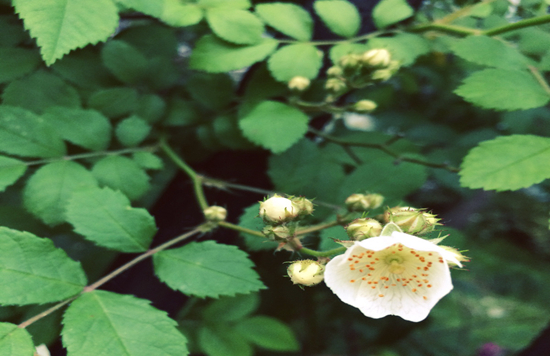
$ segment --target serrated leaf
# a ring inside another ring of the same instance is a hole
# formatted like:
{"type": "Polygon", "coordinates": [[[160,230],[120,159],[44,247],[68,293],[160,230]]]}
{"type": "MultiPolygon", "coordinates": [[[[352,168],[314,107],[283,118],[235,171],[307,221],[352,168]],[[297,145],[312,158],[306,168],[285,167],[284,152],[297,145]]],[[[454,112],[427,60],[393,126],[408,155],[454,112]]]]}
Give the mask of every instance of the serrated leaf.
{"type": "Polygon", "coordinates": [[[453,50],[455,54],[467,60],[477,64],[499,68],[508,69],[513,69],[526,68],[527,64],[526,59],[518,50],[497,39],[485,36],[469,36],[456,42],[453,46],[453,50]]]}
{"type": "Polygon", "coordinates": [[[0,105],[0,151],[16,155],[28,157],[41,157],[45,158],[60,157],[66,154],[65,144],[55,131],[53,127],[49,125],[41,118],[31,112],[24,109],[5,105],[0,105]]]}
{"type": "Polygon", "coordinates": [[[330,30],[337,35],[344,37],[352,37],[356,35],[360,28],[361,24],[361,17],[356,7],[351,2],[340,0],[332,0],[330,1],[317,1],[313,3],[315,11],[330,30]]]}
{"type": "Polygon", "coordinates": [[[186,294],[201,297],[208,297],[217,298],[221,296],[232,296],[238,293],[245,294],[265,288],[258,275],[252,268],[254,264],[249,260],[246,253],[233,246],[219,244],[213,241],[192,242],[182,247],[159,252],[153,256],[154,267],[156,275],[171,288],[186,294]]]}
{"type": "Polygon", "coordinates": [[[20,48],[16,48],[0,47],[0,83],[5,83],[20,77],[31,72],[39,65],[41,61],[39,53],[35,50],[20,48]]]}
{"type": "Polygon", "coordinates": [[[128,7],[143,13],[157,18],[169,25],[177,27],[189,26],[199,23],[203,16],[203,10],[195,4],[187,4],[183,3],[179,0],[165,0],[161,1],[139,0],[118,0],[128,7]]]}
{"type": "Polygon", "coordinates": [[[144,120],[137,116],[132,116],[125,119],[118,124],[115,131],[119,142],[128,147],[136,146],[142,142],[149,134],[151,130],[151,126],[144,120]]]}
{"type": "Polygon", "coordinates": [[[102,159],[95,163],[92,169],[92,173],[98,180],[100,184],[104,185],[116,190],[119,190],[127,196],[131,200],[137,199],[144,195],[150,188],[149,177],[134,161],[126,157],[120,156],[110,156],[102,159]]]}
{"type": "Polygon", "coordinates": [[[176,328],[176,322],[168,317],[166,313],[151,306],[150,301],[127,295],[123,295],[106,291],[96,290],[84,294],[70,304],[64,315],[63,321],[62,340],[70,355],[88,356],[109,355],[142,356],[177,356],[188,355],[185,338],[176,328]]]}
{"type": "Polygon", "coordinates": [[[17,325],[3,322],[0,325],[0,354],[4,356],[29,356],[33,354],[35,350],[32,338],[30,334],[25,329],[17,327],[17,325]]]}
{"type": "Polygon", "coordinates": [[[99,112],[93,110],[77,109],[62,107],[49,107],[42,116],[64,139],[72,143],[88,149],[96,151],[105,150],[108,146],[111,139],[111,124],[109,120],[99,112]]]}
{"type": "Polygon", "coordinates": [[[230,76],[224,73],[215,74],[209,73],[195,72],[188,77],[187,88],[192,98],[208,109],[221,110],[228,106],[234,98],[234,84],[230,76]]]}
{"type": "Polygon", "coordinates": [[[255,44],[261,41],[264,30],[263,22],[253,14],[246,10],[222,8],[212,8],[206,11],[206,19],[214,34],[226,41],[238,44],[255,44]]]}
{"type": "Polygon", "coordinates": [[[255,311],[260,306],[260,298],[257,292],[245,295],[238,295],[234,297],[223,297],[217,300],[212,301],[203,311],[203,318],[211,323],[230,322],[242,319],[255,311]]]}
{"type": "Polygon", "coordinates": [[[497,138],[493,140],[483,142],[469,152],[462,163],[460,173],[462,186],[474,189],[478,188],[501,191],[506,190],[515,190],[528,187],[550,178],[550,166],[541,163],[550,159],[550,138],[531,135],[512,135],[497,138]]]}
{"type": "Polygon", "coordinates": [[[307,41],[311,40],[313,29],[313,21],[309,13],[301,7],[297,5],[289,3],[271,3],[267,4],[260,4],[255,7],[255,10],[258,14],[269,26],[286,35],[301,41],[307,41]]]}
{"type": "Polygon", "coordinates": [[[66,207],[66,213],[67,221],[73,225],[76,232],[82,235],[87,239],[101,246],[124,252],[142,252],[148,248],[156,231],[154,218],[143,208],[132,208],[129,201],[122,193],[114,191],[108,188],[89,188],[76,191],[72,195],[66,207]]]}
{"type": "Polygon", "coordinates": [[[23,191],[23,200],[25,208],[46,223],[52,226],[65,222],[65,209],[69,198],[74,190],[83,187],[92,187],[97,186],[97,181],[89,171],[78,163],[70,161],[60,161],[44,165],[33,174],[28,181],[23,191]]]}
{"type": "Polygon", "coordinates": [[[486,69],[474,73],[464,80],[462,85],[454,91],[456,94],[462,96],[465,100],[483,108],[501,110],[523,110],[543,106],[549,101],[550,97],[537,81],[527,72],[523,71],[499,69],[486,69]]]}
{"type": "Polygon", "coordinates": [[[198,342],[201,349],[209,356],[253,356],[254,352],[252,346],[238,333],[231,327],[224,325],[215,325],[213,326],[205,326],[199,329],[198,334],[198,342]]]}
{"type": "Polygon", "coordinates": [[[26,77],[13,81],[6,87],[2,96],[3,100],[3,104],[21,107],[32,111],[36,113],[41,113],[47,108],[51,106],[62,106],[76,108],[81,106],[80,98],[76,90],[60,78],[54,74],[40,70],[26,77]]]}
{"type": "Polygon", "coordinates": [[[32,37],[36,38],[38,46],[41,47],[41,54],[46,64],[50,65],[67,53],[72,50],[107,40],[115,31],[118,24],[117,8],[111,0],[97,0],[93,1],[81,0],[48,0],[38,1],[14,0],[12,1],[16,11],[23,20],[32,37]]]}
{"type": "Polygon", "coordinates": [[[134,84],[139,82],[143,77],[146,71],[148,64],[147,58],[143,55],[135,48],[126,42],[117,40],[111,40],[104,45],[101,52],[101,56],[104,64],[113,74],[116,77],[124,83],[134,84]]]}
{"type": "Polygon", "coordinates": [[[99,111],[109,118],[115,118],[133,113],[138,108],[138,93],[136,89],[130,88],[110,88],[108,89],[100,90],[91,95],[88,100],[88,106],[93,109],[99,111]]]}
{"type": "Polygon", "coordinates": [[[263,101],[252,109],[248,114],[239,121],[239,125],[245,136],[253,142],[276,153],[284,152],[306,134],[308,125],[309,117],[299,110],[295,108],[279,102],[271,101],[263,101]]]}
{"type": "Polygon", "coordinates": [[[251,3],[250,0],[198,0],[197,4],[203,7],[230,7],[244,9],[251,7],[251,3]]]}
{"type": "MultiPolygon", "coordinates": [[[[243,214],[239,218],[239,226],[250,229],[254,231],[261,231],[264,225],[261,218],[259,216],[259,203],[256,203],[246,208],[245,207],[243,214]]],[[[253,251],[268,250],[274,250],[278,247],[278,243],[259,236],[248,234],[243,232],[239,232],[240,235],[244,240],[247,250],[253,251]]]]}
{"type": "Polygon", "coordinates": [[[236,323],[236,330],[246,339],[259,346],[270,350],[283,351],[298,351],[300,346],[292,330],[286,325],[275,318],[264,316],[256,316],[236,323]]]}
{"type": "Polygon", "coordinates": [[[256,45],[246,46],[241,46],[229,43],[221,40],[212,35],[205,35],[197,42],[190,59],[190,67],[193,69],[216,73],[226,72],[243,68],[251,65],[264,59],[276,49],[278,45],[278,41],[269,38],[265,38],[256,45]]]}
{"type": "Polygon", "coordinates": [[[163,168],[164,164],[161,158],[154,154],[150,152],[135,152],[132,156],[133,159],[141,168],[155,170],[159,170],[163,168]]]}
{"type": "Polygon", "coordinates": [[[422,186],[425,182],[427,178],[427,172],[426,167],[417,164],[406,162],[402,162],[396,165],[393,161],[393,157],[388,159],[379,159],[365,163],[357,167],[352,173],[347,176],[341,184],[340,193],[340,197],[343,199],[354,193],[369,191],[380,194],[386,197],[399,198],[411,193],[422,186]]]}
{"type": "Polygon", "coordinates": [[[389,26],[410,17],[414,14],[414,11],[408,3],[404,0],[381,0],[374,8],[372,14],[373,20],[377,28],[381,29],[389,26]]]}
{"type": "Polygon", "coordinates": [[[82,291],[87,282],[84,272],[79,263],[70,259],[62,249],[56,248],[51,240],[46,238],[40,238],[32,234],[9,229],[4,227],[0,227],[0,282],[3,287],[0,291],[0,303],[10,305],[42,304],[61,300],[73,296],[82,291]]]}
{"type": "Polygon", "coordinates": [[[380,37],[369,40],[368,45],[368,49],[381,48],[385,48],[390,52],[392,60],[398,60],[402,66],[408,66],[414,63],[419,56],[426,54],[430,52],[430,43],[423,37],[419,35],[407,33],[399,33],[393,37],[380,37]]]}
{"type": "Polygon", "coordinates": [[[307,44],[295,44],[285,46],[277,50],[268,60],[268,68],[275,79],[282,82],[287,82],[296,76],[305,77],[309,79],[313,79],[317,77],[319,70],[322,65],[322,53],[319,52],[315,46],[307,44]]]}
{"type": "Polygon", "coordinates": [[[3,156],[0,156],[0,191],[4,191],[6,187],[14,183],[26,172],[27,166],[24,162],[11,158],[3,156]]]}

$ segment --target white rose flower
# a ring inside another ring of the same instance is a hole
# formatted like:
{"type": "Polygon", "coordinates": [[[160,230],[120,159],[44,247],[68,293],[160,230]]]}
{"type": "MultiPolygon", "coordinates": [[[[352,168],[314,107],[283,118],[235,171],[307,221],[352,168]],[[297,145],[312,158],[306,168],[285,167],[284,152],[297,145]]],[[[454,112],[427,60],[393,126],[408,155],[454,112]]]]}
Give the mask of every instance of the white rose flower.
{"type": "Polygon", "coordinates": [[[325,283],[342,301],[360,309],[363,314],[372,318],[381,318],[388,315],[396,315],[408,321],[419,322],[426,318],[431,310],[439,300],[453,289],[448,262],[458,266],[462,266],[454,255],[431,242],[418,237],[399,232],[394,232],[389,236],[379,236],[356,242],[343,254],[333,258],[325,267],[325,283]]]}

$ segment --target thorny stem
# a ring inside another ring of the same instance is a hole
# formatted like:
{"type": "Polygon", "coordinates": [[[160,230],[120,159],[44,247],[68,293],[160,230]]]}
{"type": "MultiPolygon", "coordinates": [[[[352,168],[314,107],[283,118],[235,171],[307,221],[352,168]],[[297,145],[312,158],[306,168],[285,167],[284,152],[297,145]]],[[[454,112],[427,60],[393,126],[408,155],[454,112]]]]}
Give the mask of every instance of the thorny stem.
{"type": "Polygon", "coordinates": [[[392,140],[385,143],[380,144],[376,143],[360,142],[353,142],[341,139],[327,134],[321,131],[315,129],[309,128],[309,131],[333,143],[346,147],[352,146],[369,148],[378,149],[393,157],[398,161],[404,161],[408,162],[422,165],[434,168],[444,169],[455,173],[459,172],[459,169],[449,165],[445,163],[435,163],[401,155],[387,147],[389,146],[388,142],[393,143],[392,140]]]}
{"type": "Polygon", "coordinates": [[[84,293],[93,291],[102,285],[143,260],[161,251],[198,233],[203,231],[204,225],[200,225],[194,229],[167,242],[140,255],[131,261],[120,267],[94,283],[84,288],[82,292],[57,304],[43,312],[29,319],[18,325],[19,328],[25,328],[37,321],[50,314],[76,299],[84,293]]]}
{"type": "Polygon", "coordinates": [[[178,156],[168,144],[164,137],[160,142],[160,147],[172,161],[188,175],[192,180],[197,201],[202,210],[204,210],[209,207],[204,192],[202,185],[202,181],[199,175],[178,156]]]}

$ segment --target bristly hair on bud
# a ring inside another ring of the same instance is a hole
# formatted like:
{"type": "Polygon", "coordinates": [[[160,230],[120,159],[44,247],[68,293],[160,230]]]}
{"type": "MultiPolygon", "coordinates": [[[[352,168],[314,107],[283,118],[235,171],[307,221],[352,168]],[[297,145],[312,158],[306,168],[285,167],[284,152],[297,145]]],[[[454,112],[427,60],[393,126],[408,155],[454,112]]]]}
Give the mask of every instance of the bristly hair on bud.
{"type": "Polygon", "coordinates": [[[324,278],[324,265],[316,261],[312,260],[301,260],[293,262],[288,268],[287,273],[291,280],[294,284],[298,284],[304,286],[313,286],[319,284],[324,278]]]}

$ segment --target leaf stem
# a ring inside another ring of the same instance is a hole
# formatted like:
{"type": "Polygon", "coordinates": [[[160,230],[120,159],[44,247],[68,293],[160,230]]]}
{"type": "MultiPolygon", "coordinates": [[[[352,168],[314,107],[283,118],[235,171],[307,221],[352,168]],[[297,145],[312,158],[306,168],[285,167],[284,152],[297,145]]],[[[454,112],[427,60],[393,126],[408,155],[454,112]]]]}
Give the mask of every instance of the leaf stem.
{"type": "Polygon", "coordinates": [[[544,77],[536,67],[532,66],[528,66],[528,68],[531,72],[534,77],[541,86],[550,97],[550,87],[544,77]]]}
{"type": "Polygon", "coordinates": [[[314,250],[307,248],[303,247],[297,252],[302,252],[310,255],[316,257],[329,257],[333,255],[339,254],[346,251],[346,247],[342,247],[326,251],[320,251],[314,250]]]}
{"type": "Polygon", "coordinates": [[[76,299],[81,295],[79,294],[75,296],[74,296],[63,301],[40,313],[29,319],[18,325],[19,328],[23,329],[35,322],[50,314],[76,299]]]}
{"type": "Polygon", "coordinates": [[[434,30],[452,34],[464,36],[473,35],[477,35],[482,34],[483,30],[474,29],[461,26],[432,22],[434,23],[429,23],[420,25],[407,29],[408,32],[423,32],[430,31],[434,30]]]}
{"type": "Polygon", "coordinates": [[[341,139],[330,135],[312,128],[309,128],[309,132],[310,132],[331,142],[342,146],[343,147],[347,147],[352,146],[369,148],[378,149],[395,158],[399,161],[404,161],[408,162],[422,165],[427,166],[433,168],[444,169],[455,173],[459,172],[459,169],[449,165],[445,163],[435,163],[422,160],[402,155],[392,150],[388,146],[388,142],[391,144],[396,141],[392,139],[385,143],[380,144],[378,143],[358,142],[354,142],[341,139]]]}
{"type": "Polygon", "coordinates": [[[493,36],[519,29],[538,25],[550,22],[550,14],[547,15],[539,16],[531,18],[518,21],[514,23],[509,24],[482,31],[482,35],[493,36]]]}
{"type": "Polygon", "coordinates": [[[258,231],[239,226],[240,225],[233,224],[225,221],[221,221],[217,223],[218,225],[226,228],[241,232],[260,237],[265,238],[265,235],[258,231]]]}
{"type": "Polygon", "coordinates": [[[338,220],[331,222],[317,225],[308,227],[307,228],[299,229],[296,231],[296,235],[305,235],[314,232],[326,229],[327,228],[333,227],[335,226],[342,225],[342,222],[338,220]]]}
{"type": "Polygon", "coordinates": [[[160,147],[173,162],[189,176],[193,183],[194,190],[197,201],[202,210],[204,210],[209,207],[203,190],[201,177],[188,165],[180,158],[168,144],[165,138],[161,138],[160,147]]]}

